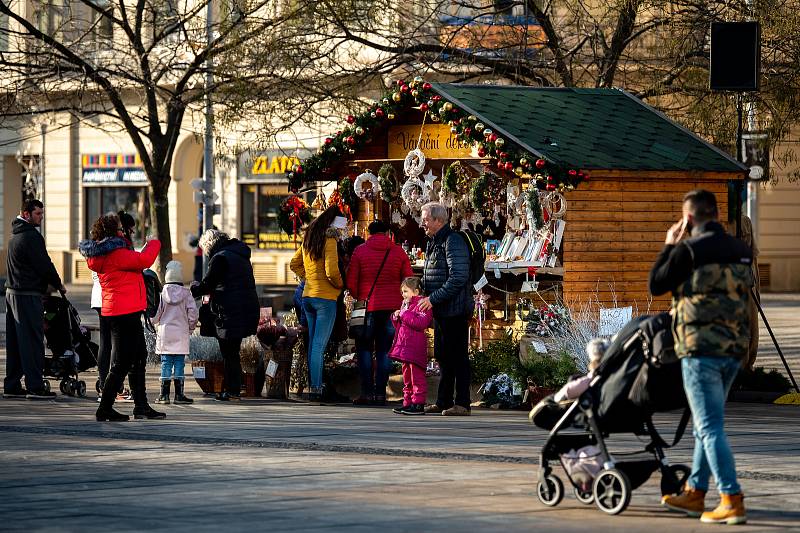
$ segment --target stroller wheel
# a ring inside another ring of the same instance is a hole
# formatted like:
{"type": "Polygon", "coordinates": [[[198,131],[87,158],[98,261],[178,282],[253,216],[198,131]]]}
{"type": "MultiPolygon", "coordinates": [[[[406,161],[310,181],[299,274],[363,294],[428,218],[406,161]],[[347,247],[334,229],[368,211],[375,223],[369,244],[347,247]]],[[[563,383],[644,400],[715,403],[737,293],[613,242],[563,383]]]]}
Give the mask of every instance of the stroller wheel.
{"type": "Polygon", "coordinates": [[[669,495],[678,494],[683,487],[686,480],[691,473],[691,469],[687,466],[682,464],[677,464],[668,466],[668,472],[666,472],[662,475],[661,484],[661,489],[662,495],[669,495]]]}
{"type": "Polygon", "coordinates": [[[70,394],[70,389],[69,382],[67,379],[62,379],[59,385],[59,389],[63,395],[68,395],[70,394]]]}
{"type": "Polygon", "coordinates": [[[573,487],[573,492],[576,499],[581,503],[585,505],[591,505],[594,501],[594,494],[590,491],[585,492],[577,487],[573,487]]]}
{"type": "Polygon", "coordinates": [[[631,498],[631,492],[630,483],[626,475],[620,471],[615,469],[611,469],[600,472],[595,479],[593,486],[593,490],[595,502],[599,509],[608,514],[615,515],[620,513],[625,510],[629,503],[631,498]]]}
{"type": "Polygon", "coordinates": [[[81,380],[76,382],[76,392],[79,397],[85,397],[86,393],[86,384],[85,382],[81,380]]]}
{"type": "Polygon", "coordinates": [[[44,381],[43,379],[43,387],[45,391],[49,392],[50,390],[50,384],[49,380],[45,379],[44,381]]]}
{"type": "Polygon", "coordinates": [[[99,395],[102,391],[101,383],[100,379],[97,379],[95,385],[95,386],[96,391],[99,395]]]}
{"type": "Polygon", "coordinates": [[[564,495],[564,486],[560,479],[556,476],[552,475],[548,475],[537,483],[537,494],[540,501],[547,506],[555,506],[559,504],[564,495]]]}

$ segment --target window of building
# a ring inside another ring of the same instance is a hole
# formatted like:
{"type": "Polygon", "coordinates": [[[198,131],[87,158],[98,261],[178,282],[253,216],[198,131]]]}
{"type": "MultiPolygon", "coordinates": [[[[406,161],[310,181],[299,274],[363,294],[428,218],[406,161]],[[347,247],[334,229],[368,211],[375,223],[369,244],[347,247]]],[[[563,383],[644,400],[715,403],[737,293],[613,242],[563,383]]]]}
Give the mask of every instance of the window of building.
{"type": "MultiPolygon", "coordinates": [[[[271,250],[278,249],[293,250],[295,246],[293,238],[288,236],[280,227],[278,223],[278,213],[281,204],[287,196],[286,185],[248,184],[240,185],[240,232],[243,242],[254,248],[271,250]]],[[[305,193],[305,198],[310,204],[316,196],[316,192],[305,193]]]]}
{"type": "Polygon", "coordinates": [[[147,186],[94,186],[84,187],[85,209],[85,217],[84,232],[85,238],[89,238],[92,225],[99,216],[111,212],[116,213],[122,209],[133,216],[137,224],[134,234],[134,246],[139,247],[143,245],[145,238],[150,232],[151,225],[150,220],[150,206],[147,186]]]}
{"type": "Polygon", "coordinates": [[[182,36],[182,32],[183,22],[177,7],[175,0],[153,0],[152,7],[152,14],[153,20],[152,24],[153,34],[153,39],[162,42],[174,42],[180,40],[182,36]]]}
{"type": "Polygon", "coordinates": [[[43,33],[53,36],[64,29],[64,23],[68,20],[69,10],[69,5],[67,0],[47,0],[40,3],[35,13],[37,28],[43,33]]]}
{"type": "Polygon", "coordinates": [[[4,52],[8,51],[9,37],[8,33],[9,25],[9,21],[8,16],[4,13],[0,13],[0,52],[4,52]]]}
{"type": "Polygon", "coordinates": [[[513,12],[514,5],[516,4],[515,0],[493,0],[494,10],[497,15],[506,16],[512,16],[513,12]]]}
{"type": "Polygon", "coordinates": [[[109,0],[92,0],[91,3],[96,7],[90,7],[90,17],[92,32],[91,31],[92,39],[96,44],[101,45],[110,41],[113,39],[114,24],[112,19],[114,11],[113,7],[109,0]]]}

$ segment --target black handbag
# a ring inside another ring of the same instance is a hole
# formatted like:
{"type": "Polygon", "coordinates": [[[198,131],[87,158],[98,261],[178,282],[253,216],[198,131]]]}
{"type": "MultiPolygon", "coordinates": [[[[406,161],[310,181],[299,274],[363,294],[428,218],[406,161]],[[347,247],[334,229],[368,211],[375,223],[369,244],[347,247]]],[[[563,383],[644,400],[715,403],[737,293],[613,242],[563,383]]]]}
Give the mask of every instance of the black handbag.
{"type": "Polygon", "coordinates": [[[359,340],[368,340],[374,338],[374,318],[373,313],[367,311],[369,302],[380,274],[392,248],[388,248],[367,297],[365,300],[358,300],[354,302],[348,326],[349,337],[359,340]]]}

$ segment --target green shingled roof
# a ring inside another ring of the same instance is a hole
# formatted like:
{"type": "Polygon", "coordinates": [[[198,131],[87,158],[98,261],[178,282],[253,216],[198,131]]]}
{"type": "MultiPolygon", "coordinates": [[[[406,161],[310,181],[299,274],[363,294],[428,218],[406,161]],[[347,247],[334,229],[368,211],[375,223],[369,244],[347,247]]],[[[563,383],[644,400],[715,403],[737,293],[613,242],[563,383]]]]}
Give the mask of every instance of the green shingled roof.
{"type": "Polygon", "coordinates": [[[541,88],[531,87],[446,84],[433,84],[434,90],[477,117],[494,131],[533,153],[559,163],[585,169],[668,170],[687,170],[741,172],[747,169],[736,160],[627,93],[616,89],[541,88]]]}

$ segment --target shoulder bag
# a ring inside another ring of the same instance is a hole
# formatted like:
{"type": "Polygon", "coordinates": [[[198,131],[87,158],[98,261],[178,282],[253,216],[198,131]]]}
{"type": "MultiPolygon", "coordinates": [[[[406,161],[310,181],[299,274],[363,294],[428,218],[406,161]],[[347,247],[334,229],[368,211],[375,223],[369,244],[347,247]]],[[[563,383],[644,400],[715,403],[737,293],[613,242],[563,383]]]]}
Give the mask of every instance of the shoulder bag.
{"type": "Polygon", "coordinates": [[[367,297],[365,300],[358,300],[354,302],[353,307],[348,325],[350,337],[359,340],[368,340],[374,337],[374,321],[373,314],[367,311],[369,301],[371,297],[378,279],[392,248],[388,248],[367,297]]]}

